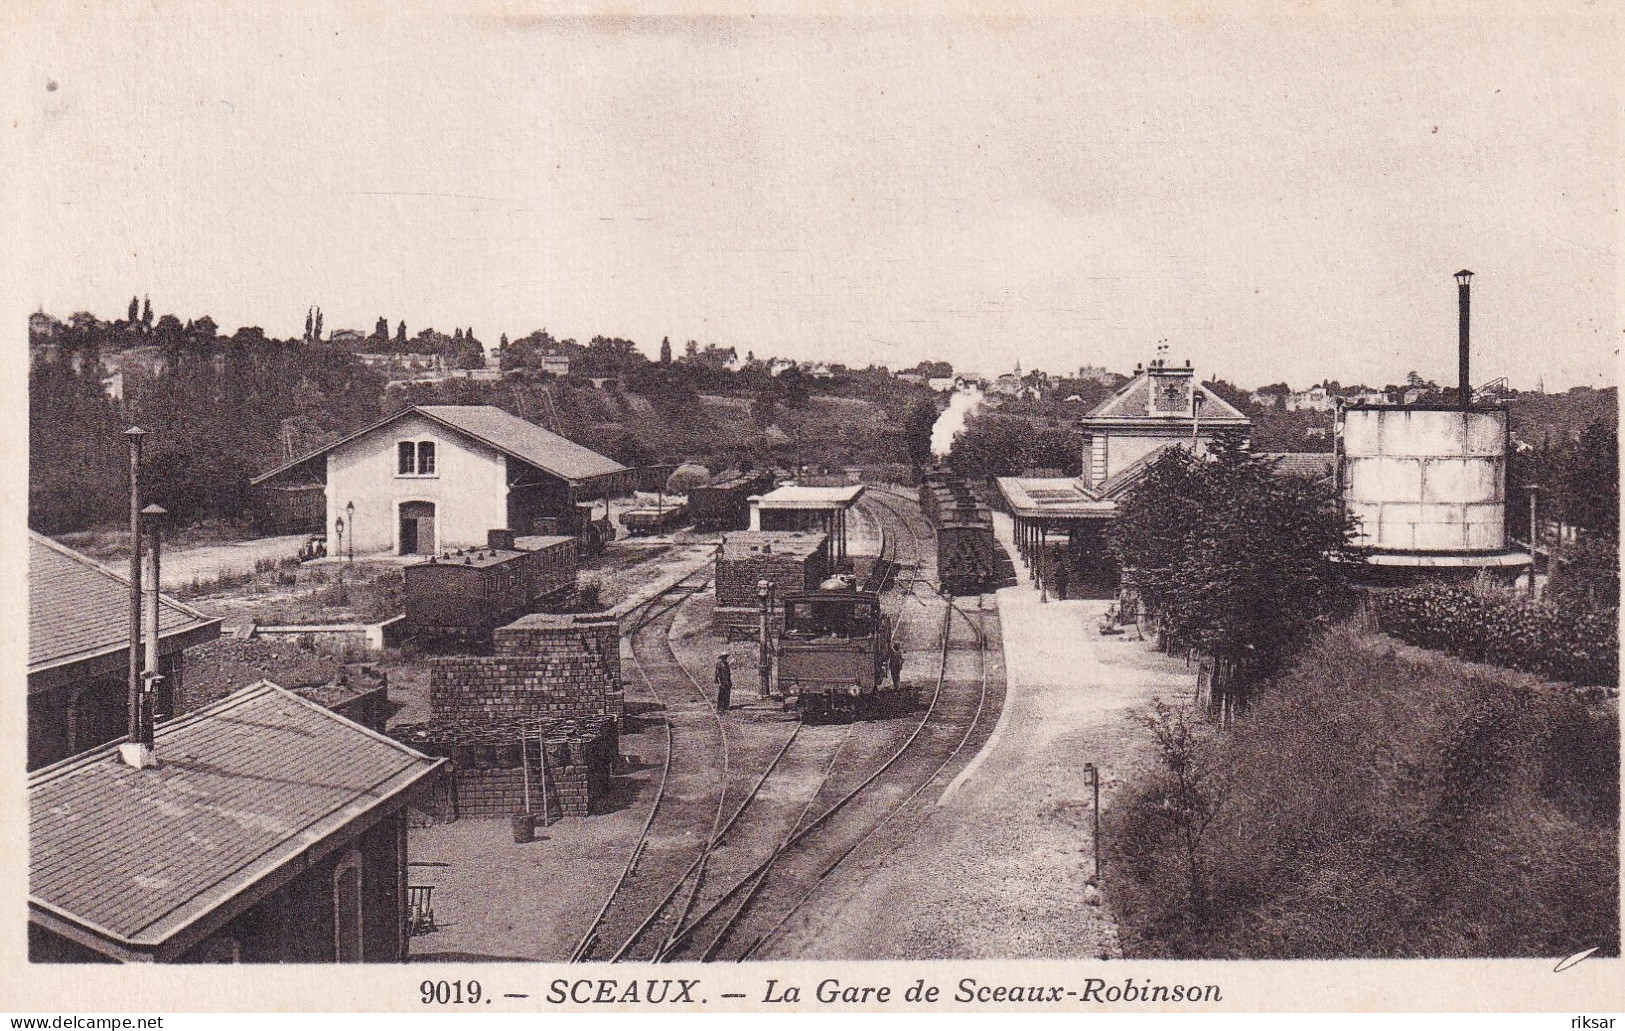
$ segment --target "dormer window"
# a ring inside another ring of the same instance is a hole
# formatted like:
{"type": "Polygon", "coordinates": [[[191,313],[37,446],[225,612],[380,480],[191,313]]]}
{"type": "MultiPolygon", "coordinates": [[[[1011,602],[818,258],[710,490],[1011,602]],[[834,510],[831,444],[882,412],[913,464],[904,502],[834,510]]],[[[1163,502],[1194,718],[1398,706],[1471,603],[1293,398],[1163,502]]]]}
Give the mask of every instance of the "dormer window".
{"type": "Polygon", "coordinates": [[[400,441],[398,445],[398,476],[436,476],[436,462],[435,441],[400,441]]]}

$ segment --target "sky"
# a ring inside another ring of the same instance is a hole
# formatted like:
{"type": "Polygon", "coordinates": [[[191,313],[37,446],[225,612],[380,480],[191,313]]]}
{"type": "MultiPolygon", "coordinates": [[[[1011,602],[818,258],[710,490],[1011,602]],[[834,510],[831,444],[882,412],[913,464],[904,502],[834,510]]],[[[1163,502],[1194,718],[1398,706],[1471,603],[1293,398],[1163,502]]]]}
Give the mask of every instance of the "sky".
{"type": "Polygon", "coordinates": [[[1473,269],[1474,380],[1505,376],[1518,388],[1615,384],[1619,336],[1619,26],[1613,4],[1558,3],[1521,10],[1491,2],[1268,18],[1223,5],[1177,17],[1104,9],[1088,17],[907,19],[530,17],[498,5],[434,16],[363,7],[110,6],[37,21],[21,68],[26,199],[22,225],[33,309],[121,316],[131,294],[150,294],[154,310],[298,336],[309,305],[323,308],[326,328],[472,328],[487,343],[545,327],[557,337],[627,336],[653,355],[665,336],[754,352],[903,368],[932,357],[991,376],[1016,364],[1058,372],[1095,364],[1126,372],[1167,340],[1172,357],[1237,383],[1400,382],[1408,371],[1455,382],[1456,269],[1473,269]]]}

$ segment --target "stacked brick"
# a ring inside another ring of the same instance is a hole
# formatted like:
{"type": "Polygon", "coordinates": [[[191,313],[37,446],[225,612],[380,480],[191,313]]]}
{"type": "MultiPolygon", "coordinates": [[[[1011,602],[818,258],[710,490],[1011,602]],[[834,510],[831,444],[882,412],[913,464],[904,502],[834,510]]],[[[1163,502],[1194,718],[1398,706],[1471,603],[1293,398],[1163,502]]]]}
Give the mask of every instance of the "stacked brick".
{"type": "Polygon", "coordinates": [[[620,719],[624,714],[618,624],[612,616],[593,614],[559,615],[531,614],[494,631],[494,655],[446,657],[430,661],[431,712],[436,724],[475,726],[510,723],[516,721],[602,716],[620,719]]]}
{"type": "MultiPolygon", "coordinates": [[[[774,584],[778,595],[815,590],[830,571],[829,538],[823,533],[807,531],[748,531],[729,534],[724,538],[716,560],[714,629],[736,636],[732,631],[753,632],[758,622],[758,583],[764,579],[774,584]]],[[[780,621],[775,617],[771,622],[774,633],[780,621]]]]}
{"type": "Polygon", "coordinates": [[[603,811],[611,790],[613,772],[618,754],[618,737],[614,721],[606,716],[503,725],[469,726],[421,725],[396,728],[393,736],[424,753],[452,759],[452,774],[445,789],[415,800],[413,822],[423,825],[470,817],[505,816],[528,809],[539,814],[545,802],[551,816],[584,816],[603,811]]]}

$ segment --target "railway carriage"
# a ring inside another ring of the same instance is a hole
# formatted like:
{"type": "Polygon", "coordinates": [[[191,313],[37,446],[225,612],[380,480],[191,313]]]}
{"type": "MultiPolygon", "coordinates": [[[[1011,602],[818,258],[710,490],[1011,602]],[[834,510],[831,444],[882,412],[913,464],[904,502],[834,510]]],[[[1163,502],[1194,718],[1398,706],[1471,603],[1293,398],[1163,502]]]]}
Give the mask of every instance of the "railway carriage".
{"type": "Polygon", "coordinates": [[[783,625],[774,644],[772,678],[779,691],[794,701],[804,715],[863,715],[912,698],[908,691],[892,689],[888,663],[893,627],[890,619],[882,610],[878,593],[846,588],[789,594],[782,597],[783,625]]]}

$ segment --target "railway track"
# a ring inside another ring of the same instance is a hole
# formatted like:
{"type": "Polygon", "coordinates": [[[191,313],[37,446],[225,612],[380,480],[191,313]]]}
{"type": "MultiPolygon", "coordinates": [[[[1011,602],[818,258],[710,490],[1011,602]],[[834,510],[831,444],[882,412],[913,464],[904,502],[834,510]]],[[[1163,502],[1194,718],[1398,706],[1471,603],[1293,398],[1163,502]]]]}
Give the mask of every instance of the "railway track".
{"type": "Polygon", "coordinates": [[[618,880],[570,957],[572,962],[653,957],[661,944],[659,920],[695,862],[702,862],[709,839],[715,836],[722,818],[730,772],[728,741],[720,715],[701,685],[678,660],[668,637],[678,609],[698,591],[684,589],[692,578],[684,578],[652,598],[634,615],[628,635],[631,662],[647,699],[663,711],[664,755],[653,802],[637,841],[618,880]],[[659,684],[674,682],[684,686],[670,697],[663,696],[659,684]],[[695,833],[709,825],[710,835],[695,833]]]}
{"type": "MultiPolygon", "coordinates": [[[[804,908],[830,875],[937,780],[963,751],[987,706],[985,667],[977,675],[978,691],[952,665],[965,649],[963,629],[970,626],[978,655],[984,644],[979,631],[950,599],[936,641],[939,669],[925,713],[917,720],[838,725],[796,723],[758,775],[746,775],[729,758],[729,732],[700,682],[680,660],[670,640],[679,608],[690,594],[679,584],[646,603],[631,623],[632,664],[649,699],[666,707],[666,755],[653,806],[623,874],[574,953],[572,960],[748,959],[804,908]],[[680,700],[662,699],[660,684],[687,682],[680,700]],[[956,614],[963,625],[956,640],[956,614]]],[[[915,609],[930,606],[915,590],[928,579],[928,556],[916,518],[887,496],[876,495],[873,508],[883,547],[907,576],[899,587],[894,633],[902,635],[915,609]]]]}
{"type": "Polygon", "coordinates": [[[926,713],[899,744],[894,738],[884,747],[890,754],[877,762],[851,762],[850,770],[870,770],[855,784],[847,787],[835,763],[846,743],[837,748],[817,790],[808,797],[786,836],[677,933],[660,958],[682,960],[749,959],[804,907],[831,874],[948,771],[972,737],[985,712],[987,700],[985,641],[979,627],[949,602],[941,629],[939,673],[926,713]],[[953,648],[956,613],[969,630],[977,667],[975,677],[949,676],[951,658],[964,649],[953,648]]]}

